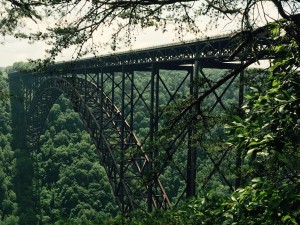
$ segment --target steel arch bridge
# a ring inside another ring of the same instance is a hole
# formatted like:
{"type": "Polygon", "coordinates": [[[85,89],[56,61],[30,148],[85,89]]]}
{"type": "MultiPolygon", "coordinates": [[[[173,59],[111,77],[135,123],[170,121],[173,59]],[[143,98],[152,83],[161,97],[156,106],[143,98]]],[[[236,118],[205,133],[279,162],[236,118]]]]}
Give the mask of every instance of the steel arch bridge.
{"type": "MultiPolygon", "coordinates": [[[[141,142],[135,133],[138,125],[135,119],[137,105],[142,105],[148,120],[148,134],[144,138],[152,143],[156,140],[163,114],[160,109],[176,101],[176,96],[182,94],[181,89],[185,88],[186,95],[198,97],[205,88],[209,88],[221,82],[228,70],[233,71],[240,68],[247,61],[259,56],[261,59],[270,57],[267,51],[269,44],[264,32],[259,32],[254,41],[258,50],[255,56],[250,54],[249,46],[239,45],[244,39],[240,36],[225,36],[176,44],[109,55],[72,62],[57,63],[49,67],[41,73],[23,73],[17,72],[9,74],[10,90],[11,94],[21,99],[18,103],[13,103],[12,107],[17,108],[18,120],[14,122],[16,131],[21,126],[26,126],[26,133],[20,131],[21,142],[25,143],[31,150],[39,149],[39,139],[49,111],[59,96],[63,95],[68,98],[84,123],[97,149],[100,163],[105,169],[117,201],[122,212],[126,212],[138,209],[146,210],[170,208],[175,203],[171,201],[161,181],[159,176],[148,176],[154,167],[155,158],[159,149],[143,150],[141,142]],[[175,84],[175,88],[168,87],[161,72],[162,70],[173,71],[181,71],[181,81],[175,84]],[[205,74],[204,68],[214,68],[224,70],[224,76],[212,79],[205,74]],[[146,77],[147,82],[141,87],[136,82],[136,76],[146,77]],[[169,97],[162,102],[160,98],[161,91],[169,97]],[[204,81],[204,86],[199,86],[200,80],[204,81]]],[[[181,196],[196,196],[196,147],[191,144],[187,144],[186,172],[180,172],[186,185],[181,196]]],[[[209,111],[213,111],[218,104],[222,110],[227,110],[222,98],[234,82],[238,84],[239,96],[236,103],[241,105],[243,93],[243,75],[240,76],[240,81],[236,82],[238,75],[219,85],[219,92],[216,88],[207,98],[213,99],[209,111]]],[[[205,181],[209,180],[215,173],[219,173],[224,183],[233,190],[235,184],[226,177],[220,168],[227,151],[218,158],[208,157],[212,164],[212,170],[207,174],[205,181]]],[[[191,133],[189,132],[178,136],[189,141],[191,133]]],[[[170,159],[176,151],[175,146],[171,146],[170,159]]],[[[241,166],[238,161],[236,167],[241,166]]]]}

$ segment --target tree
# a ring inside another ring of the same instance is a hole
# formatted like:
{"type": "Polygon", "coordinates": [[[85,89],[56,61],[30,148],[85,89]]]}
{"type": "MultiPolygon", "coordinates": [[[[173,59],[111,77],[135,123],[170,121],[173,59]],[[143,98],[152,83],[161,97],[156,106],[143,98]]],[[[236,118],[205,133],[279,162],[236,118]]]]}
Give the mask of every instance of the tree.
{"type": "Polygon", "coordinates": [[[0,21],[0,32],[4,35],[10,34],[20,38],[27,38],[30,40],[46,40],[53,47],[48,51],[50,59],[54,59],[62,50],[75,45],[75,56],[81,56],[91,52],[98,54],[99,47],[106,43],[113,49],[131,43],[135,36],[135,31],[141,29],[152,27],[166,31],[174,30],[183,35],[187,32],[195,33],[197,37],[204,27],[199,26],[199,22],[203,23],[203,16],[209,17],[211,21],[206,24],[212,24],[206,30],[225,22],[232,23],[240,30],[247,31],[252,31],[257,27],[274,20],[274,15],[279,14],[280,17],[292,22],[299,26],[299,1],[297,0],[222,0],[160,0],[156,1],[142,0],[137,0],[133,1],[129,0],[117,1],[103,0],[89,1],[85,0],[77,1],[67,1],[47,0],[43,1],[29,0],[25,1],[15,0],[1,1],[2,17],[0,21]],[[46,29],[38,29],[31,32],[24,29],[23,27],[29,24],[38,24],[48,19],[49,25],[46,29]],[[275,9],[269,12],[271,7],[275,9]],[[111,37],[105,40],[105,36],[111,37]]]}
{"type": "Polygon", "coordinates": [[[232,136],[231,141],[234,146],[243,150],[244,157],[255,166],[247,173],[251,177],[255,176],[266,177],[274,183],[278,184],[283,183],[296,183],[299,178],[299,173],[300,169],[299,164],[299,143],[298,139],[299,131],[299,111],[300,113],[299,102],[300,97],[299,88],[300,81],[299,78],[300,57],[299,46],[299,42],[288,34],[277,36],[283,28],[278,26],[273,29],[273,34],[279,39],[285,40],[278,45],[272,48],[273,54],[277,56],[274,60],[270,69],[269,75],[264,81],[266,88],[260,90],[255,88],[246,96],[248,99],[247,104],[244,105],[245,119],[237,118],[231,128],[232,136]]]}

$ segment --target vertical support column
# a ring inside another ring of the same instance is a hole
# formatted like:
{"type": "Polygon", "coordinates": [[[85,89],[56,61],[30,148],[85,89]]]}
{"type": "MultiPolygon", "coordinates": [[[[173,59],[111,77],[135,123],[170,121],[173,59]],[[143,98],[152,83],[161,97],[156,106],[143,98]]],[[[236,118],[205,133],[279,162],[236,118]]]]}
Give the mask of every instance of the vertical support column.
{"type": "MultiPolygon", "coordinates": [[[[158,110],[159,88],[159,70],[156,66],[156,65],[152,64],[151,79],[151,83],[150,104],[150,141],[152,144],[155,140],[155,138],[156,132],[158,128],[158,110]]],[[[153,209],[152,200],[155,196],[153,196],[153,191],[156,187],[154,186],[156,185],[152,180],[149,182],[148,189],[148,210],[150,213],[153,209]]],[[[151,175],[154,166],[153,161],[154,159],[157,155],[157,149],[151,149],[148,156],[149,157],[148,170],[151,175]]]]}
{"type": "Polygon", "coordinates": [[[122,210],[121,208],[122,213],[125,213],[125,202],[124,188],[123,183],[124,185],[124,156],[125,142],[124,137],[125,139],[124,131],[125,133],[125,82],[126,72],[124,66],[122,66],[122,72],[121,91],[121,138],[121,150],[120,155],[121,159],[120,164],[120,191],[119,189],[120,198],[122,206],[122,210]]]}
{"type": "Polygon", "coordinates": [[[134,120],[133,116],[134,112],[134,71],[133,71],[128,75],[131,76],[131,83],[130,88],[131,86],[130,93],[130,128],[132,132],[134,129],[134,120]]]}
{"type": "Polygon", "coordinates": [[[104,103],[103,105],[104,97],[103,99],[104,94],[103,96],[104,88],[104,76],[103,69],[102,67],[100,77],[99,79],[99,75],[98,73],[97,79],[97,83],[98,87],[100,90],[101,91],[100,106],[101,113],[100,114],[100,125],[101,131],[102,133],[103,127],[103,109],[104,103]],[[100,81],[100,85],[99,83],[100,81]]]}
{"type": "MultiPolygon", "coordinates": [[[[157,66],[155,66],[154,65],[153,70],[155,86],[154,113],[154,119],[153,123],[154,129],[154,135],[153,140],[156,141],[156,133],[158,132],[159,106],[159,83],[160,75],[159,70],[157,66]]],[[[160,192],[160,191],[158,192],[159,185],[157,181],[157,178],[155,178],[153,185],[152,190],[154,193],[156,195],[151,197],[155,197],[155,205],[158,201],[158,195],[162,194],[160,192]]],[[[158,157],[158,149],[156,148],[152,150],[154,151],[154,155],[153,153],[153,159],[157,159],[158,157]]],[[[158,166],[154,164],[154,168],[156,166],[158,166]]]]}
{"type": "MultiPolygon", "coordinates": [[[[244,87],[245,79],[244,72],[243,70],[240,74],[239,87],[239,94],[238,111],[238,115],[242,118],[244,117],[242,109],[242,107],[244,100],[244,87]]],[[[236,172],[235,189],[236,189],[240,187],[242,181],[241,174],[241,167],[242,163],[241,152],[240,150],[237,150],[236,155],[236,172]]],[[[243,62],[242,63],[243,65],[243,62]]]]}
{"type": "MultiPolygon", "coordinates": [[[[155,112],[154,116],[155,122],[155,132],[159,131],[158,130],[158,126],[159,110],[159,81],[160,75],[158,67],[157,69],[156,67],[154,71],[156,74],[156,78],[155,83],[156,81],[155,98],[156,96],[155,101],[155,112]]],[[[158,154],[157,149],[156,149],[154,157],[156,157],[158,154]]]]}
{"type": "MultiPolygon", "coordinates": [[[[115,101],[115,73],[113,72],[110,73],[112,84],[111,88],[112,92],[111,100],[112,102],[112,107],[114,107],[115,101]]],[[[111,110],[113,111],[114,109],[112,108],[111,110]]]]}
{"type": "Polygon", "coordinates": [[[24,108],[26,112],[28,109],[33,96],[33,90],[34,86],[35,78],[32,74],[27,74],[27,79],[23,79],[22,84],[23,82],[24,99],[23,97],[24,105],[25,106],[24,108]]]}
{"type": "MultiPolygon", "coordinates": [[[[103,95],[103,91],[104,83],[103,85],[104,79],[103,67],[102,69],[101,67],[100,77],[98,72],[97,79],[97,86],[99,90],[100,88],[100,115],[99,113],[100,119],[99,117],[100,125],[100,137],[101,137],[102,137],[103,127],[103,108],[104,104],[103,102],[104,100],[103,95]]],[[[101,150],[102,152],[103,146],[103,142],[102,138],[101,138],[100,139],[99,141],[98,139],[99,146],[98,146],[101,150]]]]}
{"type": "Polygon", "coordinates": [[[99,71],[96,75],[96,80],[97,88],[100,88],[100,76],[102,76],[103,72],[102,73],[103,68],[101,68],[101,72],[99,74],[99,71]]]}
{"type": "MultiPolygon", "coordinates": [[[[150,142],[153,142],[154,138],[154,128],[153,123],[154,117],[153,113],[154,109],[154,76],[155,78],[153,64],[152,66],[151,77],[150,102],[150,142]]],[[[148,212],[151,212],[152,210],[152,192],[153,186],[152,182],[149,182],[148,187],[148,191],[147,204],[148,212]]],[[[149,160],[148,167],[148,171],[150,175],[153,169],[152,160],[153,162],[153,149],[150,149],[149,153],[148,154],[149,160]]]]}
{"type": "Polygon", "coordinates": [[[86,104],[87,100],[87,73],[85,70],[84,75],[84,83],[85,81],[84,86],[84,99],[86,104]]]}
{"type": "MultiPolygon", "coordinates": [[[[194,126],[191,126],[188,132],[188,149],[187,170],[187,181],[186,194],[186,198],[188,198],[196,196],[196,151],[193,139],[193,136],[195,132],[195,130],[194,126]]],[[[198,84],[199,86],[199,62],[195,61],[193,69],[193,71],[190,71],[191,75],[190,76],[190,92],[191,96],[196,99],[198,97],[199,89],[198,84]]]]}

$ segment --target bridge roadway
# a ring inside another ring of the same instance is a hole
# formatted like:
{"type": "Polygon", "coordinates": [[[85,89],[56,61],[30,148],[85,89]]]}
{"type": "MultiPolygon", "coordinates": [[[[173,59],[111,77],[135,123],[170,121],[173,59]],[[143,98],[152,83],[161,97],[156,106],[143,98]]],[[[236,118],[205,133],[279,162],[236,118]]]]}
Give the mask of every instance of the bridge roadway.
{"type": "MultiPolygon", "coordinates": [[[[144,153],[140,143],[134,131],[139,125],[134,116],[137,106],[142,107],[149,125],[149,132],[147,136],[147,141],[155,141],[162,115],[161,110],[160,93],[164,92],[167,101],[162,104],[167,105],[175,101],[176,96],[182,94],[180,90],[186,85],[190,96],[197,96],[197,89],[195,80],[202,76],[210,88],[214,84],[206,77],[201,68],[235,69],[239,67],[242,61],[257,57],[264,58],[269,57],[266,50],[270,46],[263,30],[256,33],[251,43],[255,45],[257,50],[253,55],[252,45],[247,45],[247,38],[240,34],[214,37],[206,39],[114,54],[68,62],[57,63],[50,66],[43,72],[35,73],[13,73],[9,75],[11,96],[19,96],[24,100],[21,104],[13,98],[12,106],[16,114],[15,131],[27,141],[28,145],[33,151],[38,149],[39,138],[42,133],[45,121],[52,106],[60,95],[64,94],[71,102],[75,110],[79,113],[97,148],[101,165],[105,168],[121,211],[126,212],[137,209],[170,208],[172,204],[159,178],[153,175],[153,170],[161,167],[167,160],[155,160],[159,154],[158,149],[151,149],[148,153],[144,153]],[[185,73],[175,90],[171,91],[160,74],[160,70],[183,70],[185,73]],[[140,88],[135,82],[136,71],[143,71],[143,77],[148,79],[146,85],[140,88]],[[17,130],[24,124],[27,128],[25,133],[17,130]]],[[[189,144],[186,162],[187,167],[182,179],[187,183],[181,196],[186,192],[186,197],[195,196],[196,162],[196,149],[189,144]]],[[[224,84],[221,94],[211,91],[215,100],[212,111],[218,103],[225,109],[222,98],[233,82],[235,77],[228,84],[224,84]]],[[[171,143],[172,153],[163,148],[170,159],[175,152],[176,145],[192,134],[181,133],[175,141],[171,143]]],[[[221,174],[220,167],[221,161],[217,159],[212,160],[214,170],[208,175],[208,180],[216,171],[221,174]]],[[[231,185],[222,173],[223,178],[229,186],[231,185]]]]}
{"type": "Polygon", "coordinates": [[[247,41],[249,41],[247,34],[237,33],[223,35],[177,43],[166,45],[151,47],[153,48],[140,49],[112,54],[91,58],[82,59],[74,61],[56,63],[56,64],[50,67],[56,71],[67,70],[77,72],[83,71],[88,73],[91,72],[99,72],[99,68],[103,68],[105,71],[122,72],[122,66],[131,67],[136,71],[144,71],[151,70],[151,65],[156,64],[160,69],[173,70],[186,70],[185,65],[189,65],[193,64],[197,61],[200,67],[207,68],[234,69],[239,65],[239,63],[253,57],[250,53],[254,45],[256,48],[257,57],[259,53],[267,56],[262,58],[268,58],[269,56],[265,52],[270,45],[270,43],[266,37],[266,33],[263,27],[253,32],[252,44],[247,46],[247,41]]]}

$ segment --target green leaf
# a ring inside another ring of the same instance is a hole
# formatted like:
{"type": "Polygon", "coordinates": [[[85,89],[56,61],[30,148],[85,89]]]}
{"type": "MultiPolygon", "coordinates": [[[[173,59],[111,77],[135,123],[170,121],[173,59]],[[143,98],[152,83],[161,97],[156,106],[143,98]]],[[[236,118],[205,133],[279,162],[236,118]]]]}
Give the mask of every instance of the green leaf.
{"type": "Polygon", "coordinates": [[[281,105],[279,108],[279,112],[282,113],[285,107],[285,105],[281,105]]]}
{"type": "MultiPolygon", "coordinates": [[[[253,141],[254,142],[249,142],[251,143],[247,146],[253,146],[263,144],[261,142],[253,141]]],[[[252,154],[255,149],[252,149],[248,151],[247,154],[252,154]]]]}
{"type": "Polygon", "coordinates": [[[253,183],[260,183],[262,180],[262,178],[258,177],[254,178],[251,180],[253,183]]]}
{"type": "Polygon", "coordinates": [[[231,200],[236,202],[238,200],[234,197],[236,196],[231,196],[231,200]]]}
{"type": "Polygon", "coordinates": [[[280,83],[281,82],[277,80],[273,80],[272,85],[273,87],[277,87],[280,83]]]}
{"type": "Polygon", "coordinates": [[[281,220],[281,221],[285,223],[290,222],[293,224],[298,224],[295,219],[296,218],[294,218],[289,215],[284,216],[281,220]]]}
{"type": "Polygon", "coordinates": [[[232,116],[232,117],[234,121],[239,123],[243,123],[243,121],[239,116],[235,115],[232,116]]]}

